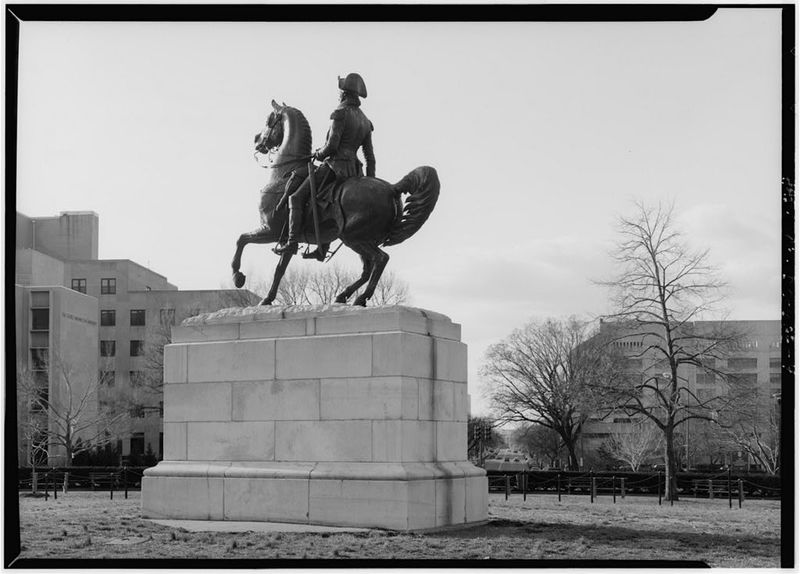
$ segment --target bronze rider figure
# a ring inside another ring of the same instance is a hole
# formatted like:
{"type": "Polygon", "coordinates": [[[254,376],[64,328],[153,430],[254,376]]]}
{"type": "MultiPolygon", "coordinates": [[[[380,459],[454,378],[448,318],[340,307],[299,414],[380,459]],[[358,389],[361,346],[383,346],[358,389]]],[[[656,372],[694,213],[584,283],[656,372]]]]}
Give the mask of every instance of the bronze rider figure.
{"type": "MultiPolygon", "coordinates": [[[[325,145],[314,152],[312,157],[323,163],[317,168],[314,176],[317,190],[321,190],[327,183],[337,183],[352,177],[363,177],[362,165],[357,156],[358,149],[362,147],[366,163],[366,176],[375,177],[375,160],[371,136],[373,124],[360,109],[360,97],[367,98],[366,84],[358,73],[350,73],[344,78],[337,78],[340,91],[340,103],[331,115],[331,124],[327,133],[325,145]]],[[[284,207],[288,196],[289,210],[288,238],[285,243],[274,248],[275,254],[296,253],[303,221],[304,207],[309,198],[311,188],[308,179],[293,173],[286,185],[284,194],[275,211],[284,207]]],[[[315,251],[303,256],[309,258],[323,259],[329,245],[319,245],[315,251]]]]}

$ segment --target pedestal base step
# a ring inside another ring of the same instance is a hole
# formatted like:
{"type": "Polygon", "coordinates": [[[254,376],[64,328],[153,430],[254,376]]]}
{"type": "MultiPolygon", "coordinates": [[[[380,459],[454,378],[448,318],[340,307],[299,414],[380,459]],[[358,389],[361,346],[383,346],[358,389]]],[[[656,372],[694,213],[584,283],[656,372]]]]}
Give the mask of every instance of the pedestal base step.
{"type": "Polygon", "coordinates": [[[311,463],[177,462],[164,461],[146,471],[142,484],[143,514],[144,518],[277,522],[401,530],[423,530],[480,523],[487,520],[488,485],[484,470],[466,462],[428,463],[311,463]]]}

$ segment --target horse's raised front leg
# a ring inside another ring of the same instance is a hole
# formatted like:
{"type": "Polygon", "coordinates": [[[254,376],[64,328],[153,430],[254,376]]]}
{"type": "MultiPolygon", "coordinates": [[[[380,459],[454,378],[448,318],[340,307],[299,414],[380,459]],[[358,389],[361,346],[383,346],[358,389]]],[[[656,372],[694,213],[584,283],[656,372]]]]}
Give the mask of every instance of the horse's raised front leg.
{"type": "Polygon", "coordinates": [[[244,247],[251,243],[261,244],[275,242],[276,240],[273,231],[266,227],[262,227],[256,230],[242,234],[237,240],[236,245],[236,250],[232,261],[233,281],[236,288],[242,288],[246,278],[244,274],[239,271],[241,263],[241,258],[244,247]]]}
{"type": "Polygon", "coordinates": [[[366,302],[371,298],[380,279],[384,269],[389,260],[389,255],[385,252],[375,245],[369,245],[368,247],[372,253],[371,259],[374,263],[368,284],[363,293],[356,298],[354,305],[366,306],[366,302]]]}
{"type": "Polygon", "coordinates": [[[260,303],[260,305],[271,305],[277,294],[280,283],[284,275],[290,261],[294,254],[290,252],[286,252],[281,255],[278,264],[275,269],[273,281],[267,296],[260,303]]]}
{"type": "Polygon", "coordinates": [[[362,285],[368,281],[372,271],[372,261],[361,244],[348,244],[348,246],[360,256],[362,261],[363,267],[361,276],[355,282],[350,285],[334,299],[336,303],[346,303],[348,298],[362,286],[362,285]]]}

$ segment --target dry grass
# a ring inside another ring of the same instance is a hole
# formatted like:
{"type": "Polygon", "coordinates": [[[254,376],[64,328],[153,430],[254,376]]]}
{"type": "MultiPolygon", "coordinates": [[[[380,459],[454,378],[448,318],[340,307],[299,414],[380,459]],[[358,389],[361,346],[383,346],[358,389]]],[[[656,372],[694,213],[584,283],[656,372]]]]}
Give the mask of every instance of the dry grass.
{"type": "Polygon", "coordinates": [[[659,507],[655,498],[629,498],[614,505],[604,496],[591,505],[585,496],[564,497],[560,504],[554,495],[530,496],[525,503],[518,494],[506,502],[502,495],[490,494],[490,522],[486,526],[429,534],[401,534],[377,530],[360,533],[235,533],[193,532],[161,526],[140,518],[140,493],[134,492],[129,499],[109,499],[106,493],[73,492],[56,500],[20,497],[22,558],[176,558],[325,559],[350,558],[373,559],[531,559],[702,560],[714,567],[778,567],[780,563],[780,503],[776,501],[746,501],[743,509],[729,509],[726,500],[687,500],[659,507]]]}

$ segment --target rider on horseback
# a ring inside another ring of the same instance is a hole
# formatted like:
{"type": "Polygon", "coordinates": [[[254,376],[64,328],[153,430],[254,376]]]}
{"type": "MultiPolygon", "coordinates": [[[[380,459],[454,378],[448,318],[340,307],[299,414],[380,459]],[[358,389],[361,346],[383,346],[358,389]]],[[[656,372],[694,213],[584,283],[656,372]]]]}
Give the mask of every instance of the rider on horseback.
{"type": "MultiPolygon", "coordinates": [[[[323,162],[316,171],[314,176],[317,190],[321,190],[324,185],[330,181],[337,183],[352,177],[363,177],[362,165],[357,156],[358,149],[362,148],[367,165],[366,172],[368,177],[375,177],[375,161],[371,137],[373,126],[371,122],[361,110],[359,96],[367,98],[367,91],[363,80],[359,74],[351,73],[345,78],[338,78],[340,93],[340,104],[330,116],[332,121],[327,134],[325,145],[313,154],[313,158],[323,162]]],[[[276,211],[282,208],[288,200],[289,206],[289,228],[287,241],[273,249],[277,254],[296,253],[302,224],[304,206],[310,197],[310,180],[292,176],[287,184],[284,195],[277,207],[276,211]]],[[[315,251],[306,256],[323,260],[328,244],[318,246],[315,251]]]]}

